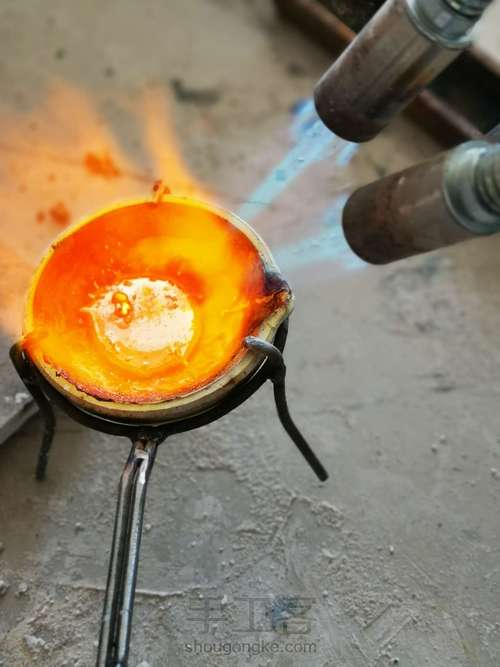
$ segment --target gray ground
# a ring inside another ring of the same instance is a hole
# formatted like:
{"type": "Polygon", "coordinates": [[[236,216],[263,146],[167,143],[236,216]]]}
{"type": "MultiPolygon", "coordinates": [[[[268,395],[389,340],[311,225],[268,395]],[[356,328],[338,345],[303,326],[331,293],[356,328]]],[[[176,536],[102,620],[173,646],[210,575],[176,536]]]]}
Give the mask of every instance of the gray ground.
{"type": "MultiPolygon", "coordinates": [[[[359,150],[348,166],[342,167],[332,158],[315,163],[253,221],[282,262],[298,298],[287,349],[290,401],[296,417],[332,475],[327,485],[318,484],[285,436],[275,416],[269,386],[217,424],[173,439],[162,447],[150,484],[130,666],[239,665],[370,667],[397,664],[406,667],[496,667],[500,660],[500,529],[500,434],[498,237],[384,268],[353,267],[345,256],[324,256],[319,239],[300,240],[324,232],[322,221],[337,192],[435,153],[436,145],[401,118],[382,137],[359,150]],[[277,641],[278,654],[194,655],[187,644],[277,641]]],[[[3,257],[18,256],[22,278],[58,227],[34,222],[36,212],[63,198],[75,217],[120,196],[146,193],[150,182],[170,165],[146,139],[145,120],[133,107],[146,89],[169,99],[174,126],[191,173],[229,207],[236,210],[290,147],[290,105],[307,96],[327,61],[323,54],[274,18],[269,2],[237,0],[52,3],[4,0],[0,13],[0,126],[3,257]],[[81,166],[84,152],[105,147],[124,168],[123,178],[107,181],[89,176],[81,166]],[[176,77],[196,95],[175,94],[170,81],[176,77]]],[[[32,479],[41,422],[35,417],[0,450],[0,647],[2,667],[93,665],[118,478],[128,449],[127,442],[87,431],[61,417],[47,482],[40,484],[32,479]]],[[[149,100],[161,129],[165,107],[149,100]]],[[[12,335],[16,326],[11,319],[3,324],[12,335]]]]}

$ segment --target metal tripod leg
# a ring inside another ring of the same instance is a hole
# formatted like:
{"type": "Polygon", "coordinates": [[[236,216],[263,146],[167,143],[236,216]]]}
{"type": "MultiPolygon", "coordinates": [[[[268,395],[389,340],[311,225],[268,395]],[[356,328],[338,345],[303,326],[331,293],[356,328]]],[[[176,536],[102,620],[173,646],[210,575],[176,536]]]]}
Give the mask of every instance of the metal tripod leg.
{"type": "Polygon", "coordinates": [[[147,486],[157,449],[158,440],[144,439],[134,442],[120,480],[119,491],[112,546],[96,667],[127,667],[133,610],[147,486]]]}
{"type": "Polygon", "coordinates": [[[270,343],[261,339],[251,336],[247,336],[244,341],[247,347],[267,358],[267,363],[269,366],[269,377],[273,383],[275,402],[279,418],[284,428],[305,459],[317,476],[320,481],[325,481],[329,478],[327,472],[293,421],[289,412],[286,396],[285,380],[286,368],[282,353],[277,347],[270,343]]]}
{"type": "Polygon", "coordinates": [[[20,378],[29,392],[32,396],[39,409],[44,422],[44,428],[40,447],[38,457],[35,476],[37,480],[41,481],[45,479],[48,459],[54,436],[56,423],[54,412],[51,404],[41,389],[33,367],[30,361],[27,357],[20,344],[16,344],[11,347],[10,352],[11,360],[20,378]]]}

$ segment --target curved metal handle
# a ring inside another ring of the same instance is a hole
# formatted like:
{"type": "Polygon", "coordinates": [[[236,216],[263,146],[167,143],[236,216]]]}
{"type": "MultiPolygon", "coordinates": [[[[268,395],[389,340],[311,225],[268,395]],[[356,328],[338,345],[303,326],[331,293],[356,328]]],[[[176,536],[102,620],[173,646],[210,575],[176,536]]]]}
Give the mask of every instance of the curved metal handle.
{"type": "Polygon", "coordinates": [[[267,358],[267,364],[269,364],[269,377],[273,383],[275,402],[279,418],[286,431],[305,459],[317,476],[321,482],[328,480],[328,473],[315,454],[293,421],[289,412],[286,396],[285,380],[286,368],[282,354],[277,347],[266,341],[252,336],[245,337],[244,343],[247,347],[267,358]]]}

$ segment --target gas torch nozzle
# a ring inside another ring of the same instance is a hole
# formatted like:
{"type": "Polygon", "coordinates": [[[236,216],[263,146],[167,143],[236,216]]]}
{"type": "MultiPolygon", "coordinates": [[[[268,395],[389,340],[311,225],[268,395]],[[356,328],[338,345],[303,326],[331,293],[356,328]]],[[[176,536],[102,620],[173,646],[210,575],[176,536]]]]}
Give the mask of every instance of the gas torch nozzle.
{"type": "Polygon", "coordinates": [[[343,213],[344,234],[352,250],[365,261],[376,264],[383,264],[430,251],[478,236],[500,232],[500,145],[483,141],[470,141],[434,158],[359,188],[350,196],[343,213]]]}
{"type": "Polygon", "coordinates": [[[492,0],[387,0],[356,38],[324,75],[317,85],[315,92],[316,109],[324,124],[337,135],[349,141],[362,142],[373,138],[429,83],[469,45],[471,30],[492,0]]]}

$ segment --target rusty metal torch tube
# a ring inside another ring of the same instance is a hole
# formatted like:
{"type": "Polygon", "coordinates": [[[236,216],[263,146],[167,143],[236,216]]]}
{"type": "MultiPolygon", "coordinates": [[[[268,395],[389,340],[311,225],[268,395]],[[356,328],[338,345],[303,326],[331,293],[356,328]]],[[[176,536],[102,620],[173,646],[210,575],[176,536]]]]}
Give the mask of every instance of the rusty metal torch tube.
{"type": "Polygon", "coordinates": [[[491,0],[387,0],[377,13],[319,81],[315,91],[316,110],[324,123],[332,132],[349,141],[358,142],[370,140],[431,81],[457,57],[470,44],[470,31],[491,0]]]}
{"type": "Polygon", "coordinates": [[[430,251],[472,238],[500,231],[500,146],[484,141],[472,141],[420,164],[384,178],[360,188],[350,196],[343,213],[343,226],[346,239],[353,251],[365,261],[375,264],[383,264],[430,251]]]}

